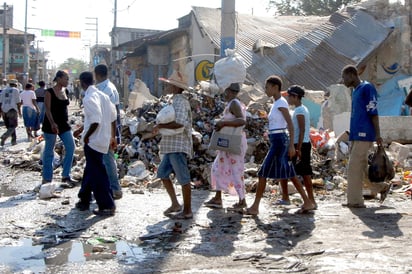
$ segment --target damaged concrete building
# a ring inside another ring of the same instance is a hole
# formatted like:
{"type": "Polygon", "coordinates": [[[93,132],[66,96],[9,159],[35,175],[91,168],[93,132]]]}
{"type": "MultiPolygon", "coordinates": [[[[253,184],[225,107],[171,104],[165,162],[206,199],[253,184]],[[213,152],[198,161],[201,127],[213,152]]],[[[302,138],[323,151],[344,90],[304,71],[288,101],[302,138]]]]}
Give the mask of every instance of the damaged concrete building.
{"type": "MultiPolygon", "coordinates": [[[[411,70],[411,53],[410,46],[411,34],[410,1],[403,3],[386,0],[364,1],[358,5],[345,8],[329,16],[322,17],[314,16],[292,16],[260,17],[236,13],[236,51],[244,58],[247,69],[247,79],[244,84],[263,94],[263,83],[267,76],[274,74],[281,76],[286,87],[291,84],[299,84],[305,87],[309,94],[304,102],[310,109],[312,117],[311,122],[313,127],[317,128],[321,127],[333,130],[337,135],[348,128],[350,108],[350,91],[338,84],[342,67],[348,64],[356,65],[361,73],[361,78],[375,84],[379,93],[379,111],[382,117],[382,136],[390,142],[395,139],[408,144],[412,138],[412,120],[405,116],[410,115],[403,101],[412,83],[411,70]]],[[[194,86],[200,81],[211,80],[214,64],[220,57],[221,9],[192,7],[192,12],[178,19],[179,28],[161,32],[119,45],[116,50],[131,52],[122,59],[120,69],[121,83],[126,105],[128,95],[134,88],[136,79],[144,82],[152,94],[158,97],[162,95],[162,85],[157,79],[168,75],[176,65],[188,72],[190,85],[194,86]]]]}

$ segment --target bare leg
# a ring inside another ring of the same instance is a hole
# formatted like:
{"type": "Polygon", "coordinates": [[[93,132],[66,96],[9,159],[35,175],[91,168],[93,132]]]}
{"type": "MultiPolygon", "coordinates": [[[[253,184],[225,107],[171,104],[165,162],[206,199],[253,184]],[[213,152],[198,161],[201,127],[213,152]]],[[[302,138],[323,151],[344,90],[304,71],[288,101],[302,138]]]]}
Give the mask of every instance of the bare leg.
{"type": "Polygon", "coordinates": [[[289,202],[288,186],[288,182],[287,180],[285,181],[286,180],[281,180],[280,182],[282,194],[282,200],[288,202],[289,202]]]}
{"type": "Polygon", "coordinates": [[[257,188],[254,202],[251,207],[247,209],[247,213],[254,215],[260,214],[259,213],[259,207],[260,201],[263,196],[266,186],[266,178],[262,177],[259,177],[258,185],[257,188]]]}
{"type": "Polygon", "coordinates": [[[191,185],[190,183],[182,186],[183,200],[184,204],[183,211],[184,216],[187,216],[192,215],[191,202],[191,185]]]}
{"type": "Polygon", "coordinates": [[[171,201],[171,205],[164,213],[166,214],[174,212],[177,212],[181,210],[181,207],[177,199],[174,187],[172,181],[169,179],[162,179],[162,182],[169,196],[171,201]]]}
{"type": "Polygon", "coordinates": [[[316,207],[317,207],[317,205],[314,197],[313,188],[312,180],[310,175],[304,175],[303,178],[304,183],[308,198],[312,204],[316,207]]]}
{"type": "Polygon", "coordinates": [[[306,193],[301,183],[296,176],[292,178],[290,178],[294,185],[297,190],[301,196],[304,202],[302,206],[302,209],[306,210],[310,210],[314,209],[315,206],[313,205],[306,194],[306,193]]]}

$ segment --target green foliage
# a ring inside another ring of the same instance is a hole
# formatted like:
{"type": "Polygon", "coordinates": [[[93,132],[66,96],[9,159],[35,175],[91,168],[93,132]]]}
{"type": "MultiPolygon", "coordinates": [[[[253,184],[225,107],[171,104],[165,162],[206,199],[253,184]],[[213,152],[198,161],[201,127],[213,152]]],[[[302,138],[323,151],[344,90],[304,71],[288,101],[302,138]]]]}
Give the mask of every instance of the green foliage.
{"type": "Polygon", "coordinates": [[[341,8],[350,4],[354,4],[359,2],[362,0],[270,0],[269,3],[268,9],[275,8],[278,14],[283,15],[294,15],[298,16],[307,15],[328,16],[335,12],[341,8]]]}
{"type": "Polygon", "coordinates": [[[68,72],[71,80],[77,79],[82,72],[90,70],[88,68],[88,64],[83,61],[83,60],[73,58],[69,58],[57,68],[60,70],[64,70],[68,72]]]}

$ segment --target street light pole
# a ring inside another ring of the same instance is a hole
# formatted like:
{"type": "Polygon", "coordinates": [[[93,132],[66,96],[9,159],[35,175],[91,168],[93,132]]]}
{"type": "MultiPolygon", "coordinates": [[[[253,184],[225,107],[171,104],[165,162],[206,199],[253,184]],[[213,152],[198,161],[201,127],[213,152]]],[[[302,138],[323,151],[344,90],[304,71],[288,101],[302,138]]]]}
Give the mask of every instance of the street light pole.
{"type": "Polygon", "coordinates": [[[7,44],[7,38],[8,40],[7,33],[7,29],[8,29],[6,24],[7,12],[7,5],[8,4],[4,3],[3,10],[3,49],[2,55],[3,63],[2,61],[3,69],[3,79],[6,79],[7,75],[7,64],[8,60],[6,52],[7,44]]]}
{"type": "Polygon", "coordinates": [[[27,33],[27,22],[28,4],[28,0],[25,0],[25,22],[24,41],[24,48],[25,46],[24,53],[24,72],[23,70],[24,76],[23,74],[24,79],[24,83],[26,83],[28,79],[29,71],[29,49],[27,33]]]}
{"type": "Polygon", "coordinates": [[[85,29],[87,30],[91,30],[95,31],[96,35],[96,47],[98,44],[98,18],[96,17],[86,17],[86,19],[94,19],[95,21],[95,23],[85,23],[88,25],[93,25],[96,27],[93,29],[85,29]]]}

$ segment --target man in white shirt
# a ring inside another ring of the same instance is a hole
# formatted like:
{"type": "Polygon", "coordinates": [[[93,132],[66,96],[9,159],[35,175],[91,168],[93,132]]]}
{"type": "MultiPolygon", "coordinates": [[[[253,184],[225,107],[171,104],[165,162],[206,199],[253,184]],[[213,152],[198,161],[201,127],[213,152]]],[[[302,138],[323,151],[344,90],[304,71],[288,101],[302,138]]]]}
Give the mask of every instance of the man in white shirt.
{"type": "Polygon", "coordinates": [[[91,197],[92,191],[99,209],[92,210],[94,214],[104,216],[113,216],[115,212],[115,206],[107,172],[102,172],[105,168],[103,161],[103,155],[107,154],[110,146],[116,147],[115,133],[116,117],[116,111],[108,96],[97,89],[93,84],[93,74],[90,72],[82,72],[79,77],[81,86],[85,92],[85,96],[83,100],[84,112],[84,128],[82,134],[82,142],[84,145],[84,150],[86,161],[81,189],[78,194],[80,201],[76,204],[76,208],[83,210],[89,209],[91,197]]]}
{"type": "Polygon", "coordinates": [[[9,86],[2,91],[0,95],[0,112],[2,115],[7,131],[1,136],[0,141],[0,146],[4,146],[6,139],[11,136],[11,141],[12,145],[17,144],[17,139],[15,130],[18,125],[18,116],[22,116],[21,111],[21,102],[20,93],[17,87],[18,80],[13,79],[9,80],[9,86]]]}
{"type": "MultiPolygon", "coordinates": [[[[117,118],[116,121],[116,138],[117,144],[120,144],[121,138],[121,129],[119,103],[119,95],[117,90],[115,86],[108,78],[108,70],[107,66],[103,64],[100,64],[95,67],[94,71],[96,82],[96,88],[98,89],[108,96],[113,104],[115,105],[117,118]]],[[[118,177],[116,160],[114,156],[114,150],[110,149],[109,148],[109,152],[103,156],[103,160],[109,177],[110,185],[112,189],[114,199],[118,199],[122,198],[122,192],[118,177]]]]}

